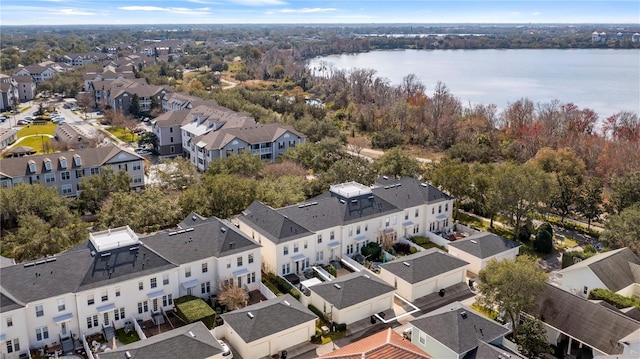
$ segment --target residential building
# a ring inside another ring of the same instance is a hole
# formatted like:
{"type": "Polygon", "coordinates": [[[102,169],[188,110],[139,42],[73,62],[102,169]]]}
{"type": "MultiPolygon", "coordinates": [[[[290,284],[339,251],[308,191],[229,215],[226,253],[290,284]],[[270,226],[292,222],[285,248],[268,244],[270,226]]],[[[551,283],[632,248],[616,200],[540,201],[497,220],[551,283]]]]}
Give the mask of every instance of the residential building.
{"type": "Polygon", "coordinates": [[[475,312],[469,308],[457,302],[423,315],[409,322],[412,327],[411,342],[434,358],[451,359],[474,358],[482,342],[494,346],[501,347],[504,342],[504,337],[511,330],[475,312]]]}
{"type": "Polygon", "coordinates": [[[13,78],[16,82],[17,90],[18,88],[18,95],[20,102],[24,102],[29,101],[34,99],[36,94],[36,84],[32,77],[25,75],[20,76],[13,76],[13,78]]]}
{"type": "Polygon", "coordinates": [[[58,126],[54,129],[55,139],[66,147],[74,150],[92,147],[100,143],[92,136],[88,134],[79,126],[72,124],[67,124],[65,123],[58,126]]]}
{"type": "Polygon", "coordinates": [[[592,357],[602,355],[631,355],[640,356],[640,321],[635,320],[614,309],[590,301],[548,284],[540,294],[536,306],[525,314],[538,318],[545,323],[546,335],[550,344],[560,347],[562,351],[570,355],[576,355],[578,350],[583,350],[582,357],[592,357]]]}
{"type": "Polygon", "coordinates": [[[135,74],[132,70],[132,66],[122,68],[110,65],[103,68],[102,72],[88,72],[83,75],[84,85],[84,91],[89,92],[91,91],[91,85],[93,82],[104,81],[110,81],[118,79],[127,79],[131,80],[135,79],[135,74]]]}
{"type": "Polygon", "coordinates": [[[224,320],[224,337],[242,358],[259,358],[272,356],[297,345],[308,342],[315,333],[315,323],[318,317],[289,294],[271,299],[220,315],[224,320]]]}
{"type": "Polygon", "coordinates": [[[15,72],[14,72],[13,76],[31,76],[36,85],[56,75],[60,72],[66,71],[66,68],[56,64],[52,62],[46,62],[38,64],[23,67],[15,72]]]}
{"type": "Polygon", "coordinates": [[[396,293],[407,300],[412,302],[417,299],[442,290],[444,292],[449,287],[466,281],[466,274],[469,263],[466,262],[440,250],[433,248],[428,250],[415,253],[411,255],[401,257],[392,261],[382,264],[379,276],[382,280],[396,288],[396,293]]]}
{"type": "Polygon", "coordinates": [[[183,111],[190,110],[196,107],[201,105],[205,105],[215,107],[219,107],[216,101],[211,99],[209,100],[204,100],[198,97],[192,96],[187,93],[167,93],[162,100],[162,107],[164,111],[183,111]]]}
{"type": "Polygon", "coordinates": [[[157,106],[160,108],[162,99],[166,93],[172,92],[169,86],[157,86],[147,84],[146,80],[142,78],[138,79],[128,79],[124,77],[119,77],[115,79],[107,79],[100,81],[91,81],[90,90],[94,96],[96,105],[103,104],[109,105],[113,109],[121,112],[125,114],[129,114],[132,99],[137,95],[139,110],[141,112],[147,112],[151,111],[152,107],[157,106]]]}
{"type": "Polygon", "coordinates": [[[157,117],[152,122],[152,132],[156,135],[155,151],[161,156],[183,156],[181,124],[189,114],[185,111],[170,111],[164,113],[157,117]]]}
{"type": "Polygon", "coordinates": [[[13,143],[17,140],[17,130],[13,128],[0,128],[0,150],[3,150],[13,143]]]}
{"type": "Polygon", "coordinates": [[[75,67],[80,67],[92,63],[107,61],[115,58],[115,56],[109,53],[95,52],[90,52],[86,53],[73,53],[67,54],[63,56],[59,59],[60,62],[75,67]]]}
{"type": "Polygon", "coordinates": [[[368,318],[378,313],[391,309],[393,305],[395,288],[375,276],[360,272],[357,272],[342,276],[333,280],[310,286],[311,298],[310,303],[327,316],[333,322],[349,325],[360,320],[368,318]]]}
{"type": "Polygon", "coordinates": [[[430,359],[433,358],[423,352],[414,344],[397,333],[391,328],[366,337],[326,354],[320,355],[317,359],[375,359],[390,358],[413,359],[430,359]]]}
{"type": "Polygon", "coordinates": [[[600,288],[607,289],[627,297],[636,297],[640,296],[640,258],[632,251],[628,248],[622,248],[616,250],[600,253],[572,265],[557,272],[560,277],[559,287],[566,291],[583,298],[587,298],[589,293],[593,289],[600,288]]]}
{"type": "Polygon", "coordinates": [[[377,184],[372,188],[353,182],[331,186],[329,191],[302,203],[277,209],[272,208],[256,201],[249,206],[238,219],[240,230],[263,245],[262,256],[265,270],[283,275],[302,272],[312,264],[322,264],[346,256],[351,257],[360,252],[362,247],[371,242],[395,241],[399,236],[410,235],[424,235],[428,231],[446,231],[450,229],[453,198],[430,185],[411,178],[405,178],[398,180],[389,180],[389,184],[384,185],[377,184]]]}
{"type": "Polygon", "coordinates": [[[127,172],[131,177],[131,190],[137,190],[144,187],[144,158],[129,150],[112,144],[101,147],[29,156],[0,159],[0,186],[9,187],[22,183],[31,184],[40,183],[50,187],[56,187],[61,195],[68,196],[79,196],[80,184],[83,177],[99,174],[102,166],[109,166],[116,172],[122,170],[127,172]]]}
{"type": "Polygon", "coordinates": [[[224,351],[218,340],[206,327],[201,321],[184,326],[126,345],[118,347],[110,351],[106,351],[98,354],[96,359],[121,359],[125,358],[140,359],[171,359],[178,358],[201,359],[225,359],[224,351]]]}
{"type": "Polygon", "coordinates": [[[1,74],[0,75],[0,110],[4,111],[14,107],[17,104],[19,104],[19,96],[18,85],[14,78],[1,74]]]}
{"type": "Polygon", "coordinates": [[[514,260],[519,253],[519,248],[521,244],[491,233],[485,232],[480,232],[469,236],[463,239],[449,243],[448,249],[448,253],[459,258],[469,263],[468,271],[476,275],[492,260],[500,261],[504,259],[514,260]]]}

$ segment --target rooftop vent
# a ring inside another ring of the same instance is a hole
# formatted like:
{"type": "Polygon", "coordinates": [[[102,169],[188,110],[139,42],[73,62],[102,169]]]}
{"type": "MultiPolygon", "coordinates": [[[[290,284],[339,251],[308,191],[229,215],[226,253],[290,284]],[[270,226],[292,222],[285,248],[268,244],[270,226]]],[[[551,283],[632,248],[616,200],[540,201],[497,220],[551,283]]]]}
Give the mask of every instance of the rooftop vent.
{"type": "Polygon", "coordinates": [[[104,252],[106,253],[101,253],[101,257],[106,257],[111,255],[111,252],[104,252]]]}
{"type": "Polygon", "coordinates": [[[364,274],[363,276],[368,279],[370,279],[370,276],[368,274],[364,274]]]}
{"type": "Polygon", "coordinates": [[[312,205],[317,205],[318,203],[319,202],[315,201],[310,204],[312,205]]]}
{"type": "Polygon", "coordinates": [[[194,333],[191,331],[188,332],[191,337],[194,338],[196,337],[194,333]]]}
{"type": "Polygon", "coordinates": [[[168,235],[171,236],[175,235],[178,233],[174,231],[175,232],[169,232],[168,235]]]}
{"type": "Polygon", "coordinates": [[[421,186],[424,187],[428,187],[428,184],[426,183],[421,183],[421,186]]]}
{"type": "Polygon", "coordinates": [[[466,311],[461,311],[463,312],[460,312],[461,317],[464,319],[468,318],[467,317],[467,315],[466,311]]]}
{"type": "Polygon", "coordinates": [[[358,203],[358,200],[357,199],[353,199],[352,201],[351,199],[351,203],[355,203],[353,204],[358,203]]]}
{"type": "Polygon", "coordinates": [[[286,300],[283,301],[285,305],[290,306],[290,303],[286,300]]]}
{"type": "Polygon", "coordinates": [[[52,262],[57,260],[57,258],[55,257],[50,257],[46,259],[46,261],[47,263],[52,262]]]}
{"type": "Polygon", "coordinates": [[[91,251],[90,253],[93,258],[96,254],[96,252],[95,251],[91,251]]]}
{"type": "Polygon", "coordinates": [[[347,202],[343,199],[340,199],[339,202],[343,204],[347,202]]]}
{"type": "Polygon", "coordinates": [[[194,215],[190,218],[194,221],[198,220],[196,219],[198,218],[194,215]]]}
{"type": "Polygon", "coordinates": [[[388,178],[388,176],[382,176],[382,179],[387,180],[388,178]]]}
{"type": "Polygon", "coordinates": [[[187,231],[184,229],[180,229],[182,230],[178,230],[177,233],[180,234],[184,233],[187,231]]]}
{"type": "Polygon", "coordinates": [[[133,357],[132,356],[129,351],[126,351],[125,354],[125,358],[129,359],[133,357]]]}
{"type": "Polygon", "coordinates": [[[187,228],[186,227],[185,232],[189,232],[194,231],[194,228],[190,227],[191,228],[187,228]]]}
{"type": "Polygon", "coordinates": [[[221,227],[220,230],[223,234],[224,233],[226,232],[226,228],[225,227],[221,227]]]}
{"type": "Polygon", "coordinates": [[[25,263],[24,266],[25,268],[34,266],[36,264],[32,262],[30,263],[25,263]]]}
{"type": "Polygon", "coordinates": [[[137,246],[132,246],[134,247],[130,247],[129,250],[131,251],[135,251],[139,249],[139,247],[137,246]]]}
{"type": "Polygon", "coordinates": [[[340,285],[336,283],[335,285],[334,283],[334,287],[337,289],[341,289],[341,286],[340,285]]]}
{"type": "Polygon", "coordinates": [[[412,266],[411,265],[411,264],[405,261],[406,262],[403,262],[404,265],[408,267],[412,266]]]}
{"type": "Polygon", "coordinates": [[[254,317],[254,316],[251,312],[247,312],[247,316],[251,319],[255,318],[254,317]]]}
{"type": "Polygon", "coordinates": [[[471,239],[470,242],[475,244],[479,243],[475,240],[471,239]]]}
{"type": "Polygon", "coordinates": [[[38,260],[40,261],[36,261],[35,264],[38,265],[46,263],[46,260],[38,260]]]}

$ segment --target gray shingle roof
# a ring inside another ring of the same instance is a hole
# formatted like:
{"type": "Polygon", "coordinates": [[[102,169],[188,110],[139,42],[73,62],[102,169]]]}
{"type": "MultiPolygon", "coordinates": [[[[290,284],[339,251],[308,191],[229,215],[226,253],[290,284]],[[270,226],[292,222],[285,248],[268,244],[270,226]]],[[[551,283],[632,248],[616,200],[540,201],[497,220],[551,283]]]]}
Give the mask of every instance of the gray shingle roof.
{"type": "Polygon", "coordinates": [[[467,237],[464,239],[452,242],[448,245],[480,258],[488,258],[495,255],[516,247],[519,247],[521,244],[491,233],[485,232],[480,232],[467,237]]]}
{"type": "MultiPolygon", "coordinates": [[[[204,221],[197,219],[193,225],[179,230],[164,231],[139,239],[165,258],[176,264],[182,264],[212,257],[218,258],[257,248],[260,246],[242,233],[232,224],[228,222],[224,222],[217,218],[212,217],[204,221]]],[[[187,224],[192,220],[189,216],[182,224],[187,224]]]]}
{"type": "Polygon", "coordinates": [[[129,352],[134,359],[172,359],[177,358],[204,359],[224,352],[218,341],[202,322],[191,324],[126,345],[117,348],[117,349],[105,352],[99,354],[99,359],[121,359],[125,358],[125,353],[129,352]]]}
{"type": "Polygon", "coordinates": [[[268,206],[258,201],[254,201],[244,212],[243,210],[244,215],[239,217],[239,220],[249,223],[261,229],[263,234],[270,240],[275,243],[280,243],[310,235],[310,231],[268,206]]]}
{"type": "Polygon", "coordinates": [[[313,293],[312,295],[317,295],[333,305],[338,309],[344,309],[367,300],[395,291],[394,287],[389,285],[374,275],[368,275],[361,272],[357,272],[342,276],[332,281],[312,286],[310,289],[313,293]]]}
{"type": "Polygon", "coordinates": [[[620,290],[634,283],[640,282],[634,273],[638,265],[640,265],[640,258],[628,248],[622,248],[614,254],[602,259],[589,264],[588,266],[593,272],[603,283],[607,288],[615,292],[620,290]]]}
{"type": "MultiPolygon", "coordinates": [[[[426,314],[409,322],[415,327],[427,334],[458,354],[462,354],[470,351],[478,347],[478,341],[490,342],[507,334],[510,330],[476,313],[458,302],[449,305],[426,314]]],[[[418,335],[415,331],[413,335],[418,335]]]]}
{"type": "Polygon", "coordinates": [[[4,293],[0,293],[0,312],[2,313],[12,311],[23,307],[25,306],[19,303],[18,303],[14,300],[4,293]]]}
{"type": "Polygon", "coordinates": [[[633,333],[640,337],[640,322],[630,318],[619,312],[589,301],[547,284],[540,296],[536,306],[527,313],[539,318],[544,322],[581,341],[609,355],[622,354],[623,347],[618,342],[633,333]]]}
{"type": "Polygon", "coordinates": [[[163,128],[163,127],[180,126],[185,119],[187,118],[188,114],[186,111],[168,111],[157,117],[154,120],[156,126],[163,128]]]}
{"type": "Polygon", "coordinates": [[[477,349],[465,356],[464,359],[496,359],[503,358],[526,359],[526,357],[520,355],[504,347],[502,347],[483,342],[484,341],[479,340],[477,349]]]}
{"type": "Polygon", "coordinates": [[[440,251],[434,248],[406,256],[405,256],[384,264],[381,267],[398,277],[410,283],[414,284],[450,271],[467,266],[469,263],[466,262],[446,253],[440,251]],[[405,263],[409,264],[408,267],[405,263]]]}
{"type": "Polygon", "coordinates": [[[251,342],[310,321],[315,321],[318,317],[289,294],[271,299],[220,315],[228,325],[247,343],[251,342]]]}
{"type": "Polygon", "coordinates": [[[103,257],[99,255],[92,256],[90,252],[94,249],[88,241],[54,257],[2,268],[2,289],[21,301],[27,303],[68,293],[74,293],[145,276],[172,268],[177,267],[142,244],[139,246],[137,259],[134,251],[130,251],[128,247],[110,250],[111,255],[103,257]],[[110,277],[108,271],[112,271],[110,277]]]}
{"type": "Polygon", "coordinates": [[[431,204],[446,200],[454,199],[442,191],[427,183],[423,183],[414,178],[409,177],[405,177],[398,179],[386,176],[381,176],[376,182],[372,192],[376,195],[389,202],[399,208],[408,208],[427,203],[431,204]]]}

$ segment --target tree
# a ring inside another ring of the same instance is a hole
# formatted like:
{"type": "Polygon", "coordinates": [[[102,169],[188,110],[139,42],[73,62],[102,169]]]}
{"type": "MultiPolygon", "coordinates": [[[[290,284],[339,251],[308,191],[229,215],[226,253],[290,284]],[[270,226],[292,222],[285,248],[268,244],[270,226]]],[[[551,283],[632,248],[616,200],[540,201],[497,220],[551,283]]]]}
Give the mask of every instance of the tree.
{"type": "Polygon", "coordinates": [[[140,106],[139,99],[138,95],[134,93],[131,98],[128,111],[132,116],[136,117],[140,115],[140,110],[141,112],[140,106]]]}
{"type": "Polygon", "coordinates": [[[389,252],[393,246],[395,239],[396,239],[393,231],[389,231],[383,228],[378,231],[378,236],[380,239],[380,244],[385,251],[389,252]]]}
{"type": "Polygon", "coordinates": [[[475,210],[484,216],[490,219],[490,227],[493,228],[493,222],[500,209],[501,202],[500,191],[497,185],[495,174],[496,170],[494,165],[490,164],[484,165],[476,165],[472,167],[470,177],[471,179],[470,190],[468,195],[472,201],[475,210]]]}
{"type": "Polygon", "coordinates": [[[138,137],[138,145],[139,147],[143,147],[148,145],[152,145],[155,149],[157,147],[158,141],[156,134],[152,132],[148,131],[141,133],[138,137]]]}
{"type": "Polygon", "coordinates": [[[305,200],[305,187],[307,186],[307,182],[305,178],[300,176],[282,176],[278,178],[265,178],[258,181],[256,183],[255,193],[256,199],[274,208],[278,208],[301,202],[305,200]]]}
{"type": "Polygon", "coordinates": [[[245,306],[247,302],[247,297],[248,295],[246,290],[240,287],[233,284],[233,279],[229,279],[225,280],[221,280],[221,282],[217,297],[218,302],[226,306],[231,310],[239,309],[245,306]]]}
{"type": "Polygon", "coordinates": [[[587,221],[589,230],[592,220],[597,218],[603,213],[601,208],[603,200],[602,196],[603,188],[603,183],[601,179],[594,177],[589,177],[580,188],[577,200],[576,209],[587,221]]]}
{"type": "Polygon", "coordinates": [[[234,174],[251,178],[256,177],[264,166],[264,164],[259,158],[248,151],[243,151],[235,155],[231,155],[224,158],[218,158],[210,162],[206,173],[210,175],[225,174],[234,174]]]}
{"type": "Polygon", "coordinates": [[[79,92],[76,97],[77,103],[79,107],[83,110],[85,116],[85,120],[87,118],[87,114],[89,109],[93,108],[95,104],[94,99],[91,93],[87,92],[79,92]]]}
{"type": "Polygon", "coordinates": [[[401,148],[397,147],[384,153],[381,157],[374,161],[374,166],[380,174],[397,177],[417,177],[421,171],[421,165],[416,159],[404,153],[401,148]]]}
{"type": "Polygon", "coordinates": [[[545,327],[543,322],[535,318],[526,318],[520,326],[515,334],[515,341],[518,345],[518,350],[528,358],[533,359],[541,358],[543,354],[551,352],[551,348],[547,340],[545,327]]]}
{"type": "Polygon", "coordinates": [[[527,255],[522,255],[517,257],[515,261],[507,259],[501,261],[491,260],[485,268],[480,271],[478,276],[480,281],[478,288],[480,294],[479,299],[480,304],[497,309],[508,317],[513,325],[514,333],[518,328],[518,318],[521,312],[528,310],[536,304],[539,294],[544,288],[547,275],[539,266],[536,259],[527,255]]]}
{"type": "Polygon", "coordinates": [[[626,208],[634,204],[640,203],[640,172],[636,172],[617,177],[612,181],[611,186],[613,191],[611,195],[610,204],[611,211],[615,213],[620,213],[626,208]]]}
{"type": "Polygon", "coordinates": [[[239,213],[248,207],[255,198],[255,180],[228,174],[220,174],[216,175],[206,175],[199,185],[193,186],[186,189],[178,200],[184,216],[193,211],[206,217],[215,216],[221,218],[227,218],[239,213]]]}
{"type": "MultiPolygon", "coordinates": [[[[448,158],[443,158],[441,161],[434,165],[431,171],[427,174],[434,185],[445,190],[456,199],[455,204],[457,209],[460,202],[464,202],[468,199],[471,187],[471,178],[469,166],[457,159],[453,160],[448,158]]],[[[453,214],[454,219],[456,218],[457,210],[453,214]]]]}
{"type": "Polygon", "coordinates": [[[605,225],[605,229],[600,238],[603,241],[609,246],[613,248],[617,248],[628,247],[637,254],[640,255],[640,204],[636,204],[627,208],[626,208],[619,213],[610,216],[605,225]]]}
{"type": "Polygon", "coordinates": [[[161,159],[159,164],[156,168],[156,173],[160,180],[160,187],[164,189],[178,190],[182,190],[198,184],[200,181],[201,175],[193,164],[188,160],[182,157],[176,157],[172,159],[161,159]]]}
{"type": "Polygon", "coordinates": [[[553,252],[553,237],[552,232],[549,232],[542,224],[538,229],[533,245],[535,250],[538,252],[547,254],[553,252]]]}
{"type": "Polygon", "coordinates": [[[325,172],[319,175],[322,181],[330,185],[352,181],[358,182],[367,186],[373,184],[377,176],[377,172],[373,165],[366,159],[359,157],[347,156],[337,161],[325,172]]]}
{"type": "Polygon", "coordinates": [[[99,174],[88,177],[83,177],[80,186],[81,191],[79,197],[81,204],[81,208],[92,213],[96,213],[101,206],[103,201],[110,195],[116,192],[128,192],[130,189],[131,177],[126,171],[121,170],[116,173],[111,166],[102,166],[100,170],[99,174]]]}

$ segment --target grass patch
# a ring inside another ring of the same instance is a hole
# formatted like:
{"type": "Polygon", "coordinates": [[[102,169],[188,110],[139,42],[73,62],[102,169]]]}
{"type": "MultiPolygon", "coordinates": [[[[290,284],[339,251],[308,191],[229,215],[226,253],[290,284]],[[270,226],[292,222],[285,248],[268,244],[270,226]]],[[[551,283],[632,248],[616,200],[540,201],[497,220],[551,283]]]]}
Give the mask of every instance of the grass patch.
{"type": "Polygon", "coordinates": [[[116,334],[118,341],[126,345],[140,340],[140,338],[136,331],[132,330],[131,332],[127,333],[125,332],[123,328],[116,330],[116,334]]]}
{"type": "Polygon", "coordinates": [[[434,243],[430,241],[427,237],[419,236],[415,236],[408,239],[425,249],[436,248],[437,248],[445,252],[449,251],[443,246],[434,243]]]}
{"type": "Polygon", "coordinates": [[[31,137],[23,139],[18,145],[19,146],[25,146],[32,147],[36,152],[37,153],[43,153],[43,145],[46,144],[51,141],[51,138],[50,138],[46,136],[39,136],[35,137],[31,137]]]}
{"type": "Polygon", "coordinates": [[[473,227],[480,229],[484,229],[484,228],[488,227],[488,223],[486,223],[482,220],[481,219],[462,212],[458,211],[456,215],[456,219],[462,223],[468,226],[473,227]]]}
{"type": "Polygon", "coordinates": [[[215,312],[203,299],[192,296],[185,296],[175,300],[174,302],[176,309],[177,315],[183,319],[187,323],[193,323],[201,320],[208,328],[213,328],[215,324],[215,312]]]}
{"type": "Polygon", "coordinates": [[[499,313],[496,311],[489,308],[487,308],[476,303],[475,303],[471,305],[472,309],[486,317],[491,319],[492,320],[496,320],[496,317],[497,319],[499,313]]]}
{"type": "Polygon", "coordinates": [[[137,139],[138,135],[131,132],[127,129],[126,128],[114,127],[107,127],[106,130],[124,142],[137,142],[137,139]]]}
{"type": "Polygon", "coordinates": [[[572,239],[568,238],[564,238],[562,241],[558,241],[558,243],[555,247],[559,250],[567,248],[572,248],[578,246],[579,244],[578,242],[572,239]]]}
{"type": "Polygon", "coordinates": [[[48,123],[43,125],[36,125],[32,124],[28,126],[24,126],[17,132],[17,137],[20,138],[32,135],[40,135],[45,134],[54,135],[54,129],[58,126],[53,123],[48,123]]]}

